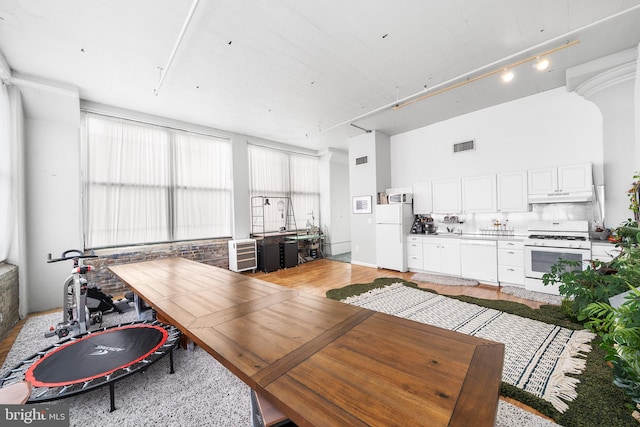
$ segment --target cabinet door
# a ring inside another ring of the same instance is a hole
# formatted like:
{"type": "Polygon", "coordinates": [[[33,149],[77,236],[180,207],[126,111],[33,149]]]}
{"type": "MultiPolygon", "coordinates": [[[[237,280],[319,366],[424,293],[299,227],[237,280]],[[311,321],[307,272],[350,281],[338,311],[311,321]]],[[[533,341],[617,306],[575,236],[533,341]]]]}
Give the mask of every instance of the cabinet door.
{"type": "Polygon", "coordinates": [[[462,211],[461,206],[461,184],[460,179],[450,179],[452,180],[433,181],[432,184],[433,208],[433,212],[442,214],[455,213],[459,213],[462,211]]]}
{"type": "Polygon", "coordinates": [[[441,257],[442,255],[441,263],[440,272],[447,274],[454,275],[461,275],[461,263],[460,244],[442,244],[441,247],[441,257]]]}
{"type": "Polygon", "coordinates": [[[558,189],[557,184],[558,180],[557,175],[557,168],[550,168],[531,170],[528,171],[528,194],[546,194],[553,193],[558,189]]]}
{"type": "Polygon", "coordinates": [[[497,212],[496,183],[496,175],[488,175],[486,176],[470,177],[462,179],[462,199],[463,209],[465,213],[488,212],[497,212]]]}
{"type": "Polygon", "coordinates": [[[441,254],[440,245],[436,243],[423,243],[423,266],[424,270],[434,272],[440,272],[441,254]]]}
{"type": "Polygon", "coordinates": [[[558,189],[567,192],[579,192],[590,191],[593,183],[592,176],[592,170],[591,163],[583,164],[558,167],[557,177],[558,181],[558,189]]]}
{"type": "Polygon", "coordinates": [[[432,193],[431,182],[427,183],[415,184],[413,187],[413,211],[415,215],[424,215],[432,213],[433,211],[432,193]]]}
{"type": "Polygon", "coordinates": [[[497,175],[497,207],[499,212],[528,212],[527,172],[514,172],[512,173],[502,173],[497,175]]]}

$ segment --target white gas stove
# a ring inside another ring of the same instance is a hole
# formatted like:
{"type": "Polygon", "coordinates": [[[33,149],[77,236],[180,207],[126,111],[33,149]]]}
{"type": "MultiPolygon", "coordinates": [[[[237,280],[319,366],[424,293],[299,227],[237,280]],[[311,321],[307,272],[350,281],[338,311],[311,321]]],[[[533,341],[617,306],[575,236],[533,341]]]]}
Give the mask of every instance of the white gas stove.
{"type": "Polygon", "coordinates": [[[534,291],[559,295],[558,284],[545,286],[542,281],[543,274],[550,272],[551,266],[561,259],[578,262],[578,269],[588,267],[591,256],[591,244],[589,238],[587,221],[531,221],[528,225],[528,237],[524,240],[525,250],[525,288],[534,291]]]}
{"type": "Polygon", "coordinates": [[[588,225],[588,221],[531,221],[528,225],[528,236],[525,240],[525,246],[534,246],[564,248],[591,249],[591,244],[589,240],[588,225]]]}

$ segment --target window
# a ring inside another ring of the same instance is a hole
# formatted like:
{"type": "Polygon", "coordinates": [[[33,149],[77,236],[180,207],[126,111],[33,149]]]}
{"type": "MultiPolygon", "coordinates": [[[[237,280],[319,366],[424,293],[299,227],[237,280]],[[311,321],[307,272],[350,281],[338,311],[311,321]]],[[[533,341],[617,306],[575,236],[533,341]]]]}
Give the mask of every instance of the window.
{"type": "MultiPolygon", "coordinates": [[[[250,196],[281,197],[286,197],[290,198],[297,229],[303,229],[309,226],[319,226],[320,192],[319,193],[318,159],[312,156],[282,151],[253,145],[249,145],[250,196]]],[[[288,206],[284,207],[285,212],[278,211],[280,207],[276,204],[269,209],[264,209],[264,230],[259,231],[270,232],[278,231],[287,223],[288,206]]]]}
{"type": "Polygon", "coordinates": [[[94,248],[231,236],[231,146],[229,140],[126,120],[88,113],[83,118],[83,147],[85,151],[84,190],[84,236],[86,248],[94,248]]]}

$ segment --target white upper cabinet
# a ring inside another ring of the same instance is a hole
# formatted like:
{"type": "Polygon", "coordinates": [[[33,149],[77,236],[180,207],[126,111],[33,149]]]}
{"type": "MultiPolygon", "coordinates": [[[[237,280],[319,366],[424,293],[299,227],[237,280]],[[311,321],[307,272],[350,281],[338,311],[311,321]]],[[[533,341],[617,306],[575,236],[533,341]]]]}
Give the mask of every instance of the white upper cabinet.
{"type": "Polygon", "coordinates": [[[413,185],[413,213],[416,215],[422,215],[431,214],[433,211],[432,188],[430,181],[429,183],[422,183],[413,185]]]}
{"type": "Polygon", "coordinates": [[[528,170],[528,194],[546,194],[555,192],[557,189],[557,168],[553,167],[554,168],[548,168],[532,170],[528,170]]]}
{"type": "Polygon", "coordinates": [[[498,212],[527,212],[529,208],[528,205],[527,180],[527,172],[521,171],[522,172],[501,173],[497,175],[497,202],[498,212]]]}
{"type": "Polygon", "coordinates": [[[432,181],[433,213],[445,214],[460,213],[462,212],[461,194],[461,179],[450,179],[448,180],[432,181]]]}
{"type": "Polygon", "coordinates": [[[591,191],[593,183],[592,172],[592,166],[590,162],[586,164],[583,164],[558,167],[557,180],[558,178],[558,189],[567,192],[586,192],[591,191]]]}
{"type": "Polygon", "coordinates": [[[585,163],[583,164],[573,165],[531,170],[528,171],[528,190],[530,203],[548,203],[557,201],[570,202],[578,202],[591,200],[593,196],[593,188],[592,167],[591,163],[585,163]]]}
{"type": "Polygon", "coordinates": [[[463,210],[465,213],[488,212],[497,212],[496,181],[496,175],[485,175],[487,176],[466,177],[462,179],[462,194],[463,210]]]}

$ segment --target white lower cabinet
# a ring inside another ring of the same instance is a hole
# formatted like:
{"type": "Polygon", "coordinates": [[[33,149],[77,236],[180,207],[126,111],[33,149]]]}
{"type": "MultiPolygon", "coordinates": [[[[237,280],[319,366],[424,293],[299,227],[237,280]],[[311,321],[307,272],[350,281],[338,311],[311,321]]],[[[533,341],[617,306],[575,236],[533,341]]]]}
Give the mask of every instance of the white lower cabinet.
{"type": "Polygon", "coordinates": [[[407,266],[409,270],[423,270],[423,237],[419,236],[409,236],[407,239],[407,266]]]}
{"type": "Polygon", "coordinates": [[[422,271],[463,277],[477,280],[484,284],[495,285],[508,285],[524,287],[525,276],[524,269],[524,242],[516,240],[499,240],[447,237],[440,237],[424,235],[408,235],[407,240],[407,267],[413,271],[422,271]]]}
{"type": "Polygon", "coordinates": [[[453,238],[445,238],[425,237],[423,245],[423,269],[426,271],[458,276],[461,274],[460,257],[460,240],[453,238]]]}
{"type": "Polygon", "coordinates": [[[498,280],[501,285],[512,285],[524,287],[525,272],[524,271],[524,242],[512,240],[498,240],[498,280]]]}

